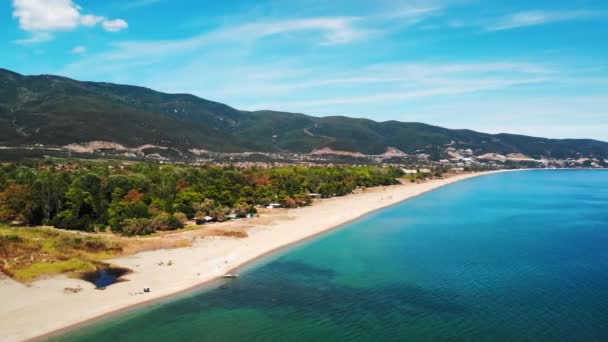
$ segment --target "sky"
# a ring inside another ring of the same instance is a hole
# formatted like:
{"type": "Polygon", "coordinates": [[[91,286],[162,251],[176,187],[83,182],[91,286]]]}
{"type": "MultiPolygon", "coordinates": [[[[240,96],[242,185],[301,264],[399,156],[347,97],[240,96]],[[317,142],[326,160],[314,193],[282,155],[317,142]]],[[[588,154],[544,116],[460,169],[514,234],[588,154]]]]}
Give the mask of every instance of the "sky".
{"type": "Polygon", "coordinates": [[[0,6],[1,53],[0,66],[23,74],[57,74],[81,80],[134,84],[172,93],[189,93],[246,110],[274,109],[320,116],[339,115],[385,121],[423,122],[450,128],[467,128],[490,133],[506,132],[558,138],[591,138],[608,141],[608,0],[401,0],[346,1],[332,0],[250,1],[160,0],[4,0],[0,6]]]}

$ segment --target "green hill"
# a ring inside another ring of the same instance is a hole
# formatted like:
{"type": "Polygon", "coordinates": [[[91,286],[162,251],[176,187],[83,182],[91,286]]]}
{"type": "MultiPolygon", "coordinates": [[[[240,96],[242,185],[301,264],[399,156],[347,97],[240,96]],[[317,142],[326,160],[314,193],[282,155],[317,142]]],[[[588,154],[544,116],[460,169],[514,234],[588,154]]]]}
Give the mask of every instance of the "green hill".
{"type": "Polygon", "coordinates": [[[382,122],[337,116],[319,118],[302,114],[271,111],[241,111],[223,104],[203,99],[187,94],[168,94],[141,87],[106,83],[84,82],[53,75],[25,76],[0,68],[0,146],[17,146],[37,144],[56,146],[93,141],[109,141],[132,147],[151,144],[173,148],[182,151],[194,148],[218,152],[293,152],[306,153],[323,148],[367,154],[382,154],[391,146],[406,153],[422,151],[435,156],[447,145],[459,148],[470,148],[478,155],[486,153],[521,153],[533,157],[608,157],[608,143],[592,140],[557,140],[507,134],[492,135],[466,130],[454,130],[418,123],[407,123],[394,121],[382,122]]]}

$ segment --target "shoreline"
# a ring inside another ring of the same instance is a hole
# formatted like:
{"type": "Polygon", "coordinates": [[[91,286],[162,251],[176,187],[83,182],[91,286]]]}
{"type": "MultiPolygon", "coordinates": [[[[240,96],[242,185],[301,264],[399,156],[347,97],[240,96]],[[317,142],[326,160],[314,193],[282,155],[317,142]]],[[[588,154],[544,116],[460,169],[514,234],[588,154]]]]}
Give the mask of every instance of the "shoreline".
{"type": "Polygon", "coordinates": [[[90,324],[161,301],[177,297],[189,292],[209,286],[218,281],[223,274],[247,267],[273,254],[317,238],[323,234],[342,228],[363,217],[431,191],[466,179],[508,171],[494,171],[456,175],[445,179],[435,179],[419,184],[410,183],[385,187],[371,188],[361,193],[321,200],[308,207],[293,209],[277,209],[270,222],[262,222],[247,229],[249,237],[240,239],[228,238],[211,238],[199,239],[190,247],[175,249],[150,251],[110,260],[113,264],[133,269],[133,273],[124,277],[127,281],[114,284],[103,290],[94,290],[92,284],[62,276],[37,281],[27,286],[0,277],[0,301],[7,304],[7,299],[13,299],[10,304],[0,308],[0,330],[4,336],[0,336],[0,341],[41,340],[59,335],[90,324]],[[79,286],[84,290],[75,294],[63,294],[63,288],[79,286]],[[146,286],[153,291],[144,295],[134,293],[146,286]],[[176,262],[172,267],[162,266],[157,260],[176,262]],[[24,297],[24,303],[14,305],[24,297]],[[198,270],[195,277],[191,275],[198,270]]]}

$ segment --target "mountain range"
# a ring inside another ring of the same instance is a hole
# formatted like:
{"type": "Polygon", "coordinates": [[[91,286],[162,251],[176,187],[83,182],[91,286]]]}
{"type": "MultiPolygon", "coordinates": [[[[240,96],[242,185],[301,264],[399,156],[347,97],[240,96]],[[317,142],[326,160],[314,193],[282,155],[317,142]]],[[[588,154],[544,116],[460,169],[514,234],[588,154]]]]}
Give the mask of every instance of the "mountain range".
{"type": "Polygon", "coordinates": [[[568,158],[591,157],[608,158],[608,143],[589,139],[550,139],[511,134],[487,134],[464,129],[448,129],[421,123],[391,121],[377,122],[372,120],[337,116],[318,117],[302,114],[266,110],[256,111],[245,111],[187,94],[169,94],[142,87],[99,82],[85,82],[54,75],[26,76],[0,68],[0,145],[11,147],[39,144],[58,147],[95,141],[110,142],[133,148],[148,144],[183,151],[298,153],[343,153],[377,155],[392,151],[405,154],[426,153],[440,159],[446,146],[472,150],[475,156],[490,153],[505,154],[518,153],[535,158],[568,158]]]}

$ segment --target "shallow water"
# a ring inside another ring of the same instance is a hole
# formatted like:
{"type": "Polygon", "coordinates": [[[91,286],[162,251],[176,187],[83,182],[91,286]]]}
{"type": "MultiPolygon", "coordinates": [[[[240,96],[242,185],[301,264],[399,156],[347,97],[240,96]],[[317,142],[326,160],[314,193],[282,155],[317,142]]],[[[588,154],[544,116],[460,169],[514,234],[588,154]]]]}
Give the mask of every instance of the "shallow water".
{"type": "Polygon", "coordinates": [[[468,340],[472,341],[525,340],[600,341],[608,338],[608,171],[530,171],[498,174],[471,179],[438,190],[368,216],[334,232],[268,258],[241,271],[241,278],[223,282],[222,286],[196,292],[109,319],[57,338],[62,341],[213,341],[324,340],[339,341],[468,340]]]}
{"type": "Polygon", "coordinates": [[[130,270],[125,268],[111,267],[105,267],[92,272],[87,272],[82,274],[80,278],[89,282],[95,285],[97,289],[104,289],[109,286],[117,282],[123,281],[121,278],[122,276],[131,272],[130,270]]]}

